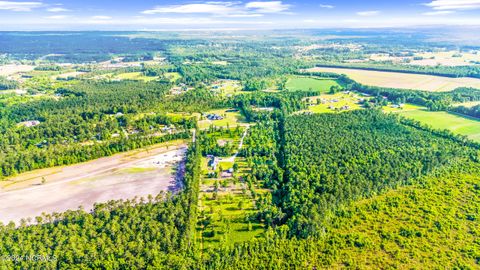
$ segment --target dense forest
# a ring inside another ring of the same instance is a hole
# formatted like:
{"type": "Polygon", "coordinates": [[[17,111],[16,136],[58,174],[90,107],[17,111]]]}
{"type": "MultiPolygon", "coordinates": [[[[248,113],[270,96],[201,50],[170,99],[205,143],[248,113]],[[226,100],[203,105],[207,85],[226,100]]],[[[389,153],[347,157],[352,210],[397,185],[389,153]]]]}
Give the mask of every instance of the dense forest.
{"type": "Polygon", "coordinates": [[[338,205],[380,193],[387,189],[407,184],[411,180],[427,174],[444,165],[466,160],[478,161],[478,153],[473,149],[461,146],[455,141],[439,137],[427,132],[405,126],[394,116],[384,114],[375,110],[366,110],[334,115],[327,114],[307,116],[300,115],[287,118],[284,125],[284,161],[285,175],[281,182],[277,183],[278,188],[277,195],[288,218],[287,222],[293,234],[302,237],[320,234],[323,230],[321,225],[331,210],[335,210],[338,205]]]}

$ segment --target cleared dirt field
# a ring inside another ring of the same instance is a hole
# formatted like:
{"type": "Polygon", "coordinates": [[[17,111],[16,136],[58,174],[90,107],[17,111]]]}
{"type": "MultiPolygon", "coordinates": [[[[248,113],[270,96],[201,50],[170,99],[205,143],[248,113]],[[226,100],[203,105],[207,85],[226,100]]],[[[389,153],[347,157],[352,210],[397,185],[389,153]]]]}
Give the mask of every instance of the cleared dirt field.
{"type": "Polygon", "coordinates": [[[480,88],[480,79],[470,78],[452,78],[427,75],[411,74],[395,72],[372,71],[355,69],[331,68],[316,67],[305,71],[314,72],[331,72],[341,74],[345,74],[355,81],[366,85],[383,87],[430,91],[451,91],[459,87],[469,87],[480,88]]]}
{"type": "Polygon", "coordinates": [[[19,72],[26,72],[34,70],[34,66],[28,65],[17,65],[14,64],[10,65],[6,65],[0,66],[0,76],[7,76],[12,75],[19,72]]]}
{"type": "Polygon", "coordinates": [[[74,210],[81,206],[87,211],[91,210],[95,202],[105,202],[110,200],[129,199],[136,196],[143,197],[150,195],[155,195],[162,191],[170,190],[174,192],[180,188],[178,180],[183,171],[183,161],[187,146],[182,142],[171,143],[168,147],[164,144],[153,146],[147,149],[137,150],[76,165],[39,170],[23,174],[0,183],[0,222],[7,223],[11,221],[18,223],[22,218],[35,217],[44,213],[62,212],[68,210],[74,210]]]}

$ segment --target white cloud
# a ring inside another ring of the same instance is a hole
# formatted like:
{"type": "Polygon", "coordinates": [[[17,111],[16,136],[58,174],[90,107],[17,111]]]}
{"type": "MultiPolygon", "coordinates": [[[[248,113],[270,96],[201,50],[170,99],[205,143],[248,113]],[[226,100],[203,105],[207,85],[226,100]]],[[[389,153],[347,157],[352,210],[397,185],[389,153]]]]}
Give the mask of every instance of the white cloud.
{"type": "Polygon", "coordinates": [[[381,12],[377,10],[373,10],[371,11],[363,11],[357,12],[357,15],[362,16],[366,16],[364,17],[370,16],[374,16],[379,14],[381,12]]]}
{"type": "Polygon", "coordinates": [[[181,18],[169,18],[161,17],[163,18],[151,17],[146,18],[138,16],[133,18],[127,18],[107,20],[96,20],[92,18],[78,21],[77,23],[81,24],[90,25],[114,25],[119,26],[130,25],[153,26],[165,25],[168,26],[197,26],[220,25],[269,25],[273,23],[269,21],[245,21],[225,20],[213,18],[200,18],[196,17],[192,18],[185,17],[181,18]]]}
{"type": "Polygon", "coordinates": [[[206,2],[208,3],[196,4],[175,5],[165,6],[158,6],[152,9],[143,11],[142,13],[145,14],[171,13],[199,13],[220,14],[225,13],[225,14],[233,12],[237,9],[233,7],[233,3],[229,2],[223,2],[225,3],[217,2],[206,2]]]}
{"type": "Polygon", "coordinates": [[[454,11],[446,10],[440,10],[442,11],[438,11],[426,12],[421,15],[430,16],[445,15],[455,13],[454,11]]]}
{"type": "Polygon", "coordinates": [[[280,13],[286,11],[290,8],[291,5],[285,4],[281,1],[256,1],[254,2],[249,2],[242,6],[240,2],[212,2],[196,3],[179,5],[157,6],[152,9],[143,11],[142,13],[151,15],[154,14],[174,13],[183,14],[208,14],[225,17],[259,17],[264,16],[261,14],[274,13],[280,13]]]}
{"type": "Polygon", "coordinates": [[[52,8],[48,8],[47,11],[50,12],[66,12],[71,11],[71,10],[64,8],[58,7],[54,7],[52,8]]]}
{"type": "Polygon", "coordinates": [[[262,13],[277,13],[281,12],[286,11],[292,6],[288,4],[285,4],[281,1],[269,1],[267,2],[249,2],[244,6],[248,9],[253,9],[257,12],[262,13]]]}
{"type": "Polygon", "coordinates": [[[319,7],[329,9],[333,9],[335,6],[327,4],[320,4],[319,7]]]}
{"type": "Polygon", "coordinates": [[[433,1],[424,5],[431,7],[435,10],[462,10],[475,9],[479,9],[480,7],[480,0],[435,0],[433,1]]]}
{"type": "Polygon", "coordinates": [[[64,15],[53,15],[55,16],[51,16],[43,17],[47,19],[58,20],[65,19],[69,17],[70,16],[64,15]]]}
{"type": "Polygon", "coordinates": [[[109,16],[96,15],[98,16],[92,16],[91,19],[94,20],[110,20],[113,18],[109,16]]]}
{"type": "Polygon", "coordinates": [[[20,11],[30,11],[35,8],[38,8],[43,6],[43,2],[24,2],[4,1],[0,1],[0,10],[20,11]]]}

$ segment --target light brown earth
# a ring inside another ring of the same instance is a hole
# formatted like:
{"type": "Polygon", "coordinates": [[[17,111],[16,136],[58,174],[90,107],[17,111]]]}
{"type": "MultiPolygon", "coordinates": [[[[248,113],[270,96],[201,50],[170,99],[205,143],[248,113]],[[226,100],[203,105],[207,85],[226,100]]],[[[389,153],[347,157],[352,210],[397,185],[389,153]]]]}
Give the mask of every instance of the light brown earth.
{"type": "Polygon", "coordinates": [[[12,75],[19,72],[26,72],[34,70],[34,66],[28,65],[22,65],[11,64],[7,65],[4,65],[0,66],[0,76],[7,76],[12,75]]]}
{"type": "Polygon", "coordinates": [[[186,149],[186,143],[178,141],[167,145],[163,144],[140,150],[136,150],[75,165],[38,170],[26,173],[10,179],[0,182],[0,222],[6,223],[13,221],[17,223],[23,218],[39,216],[43,213],[63,212],[67,210],[74,210],[81,206],[87,211],[91,210],[95,202],[106,202],[110,200],[129,199],[136,197],[143,197],[157,194],[161,191],[170,191],[175,192],[179,187],[177,168],[182,167],[186,149]],[[42,179],[46,180],[42,185],[42,179]]]}
{"type": "Polygon", "coordinates": [[[374,71],[355,69],[333,68],[316,67],[316,68],[307,69],[306,71],[313,72],[331,72],[345,75],[358,82],[366,85],[393,88],[420,90],[436,92],[442,92],[451,91],[459,87],[467,87],[480,88],[480,79],[472,78],[453,78],[427,75],[403,73],[399,72],[392,72],[374,71]]]}

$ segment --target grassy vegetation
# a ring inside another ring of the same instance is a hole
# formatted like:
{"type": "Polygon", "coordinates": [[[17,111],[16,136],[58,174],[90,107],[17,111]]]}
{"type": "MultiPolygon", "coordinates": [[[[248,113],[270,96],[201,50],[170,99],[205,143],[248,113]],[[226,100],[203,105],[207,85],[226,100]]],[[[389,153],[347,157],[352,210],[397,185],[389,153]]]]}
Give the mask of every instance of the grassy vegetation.
{"type": "Polygon", "coordinates": [[[297,76],[293,76],[288,79],[286,86],[287,90],[292,90],[296,91],[301,90],[313,90],[325,92],[328,92],[332,86],[341,86],[335,80],[318,78],[313,78],[297,76]]]}
{"type": "Polygon", "coordinates": [[[219,120],[209,120],[204,117],[201,117],[200,121],[198,123],[199,128],[201,129],[205,129],[211,127],[209,126],[220,127],[235,127],[246,123],[246,120],[244,116],[238,111],[233,111],[230,109],[222,109],[218,110],[214,110],[206,112],[205,111],[205,115],[212,114],[216,114],[221,116],[225,119],[219,120]]]}
{"type": "Polygon", "coordinates": [[[330,94],[323,95],[309,98],[310,102],[315,105],[310,106],[308,110],[309,112],[318,113],[328,113],[335,112],[348,111],[357,109],[361,109],[361,105],[359,104],[360,100],[364,98],[359,95],[355,93],[349,92],[351,93],[337,93],[332,95],[330,94]]]}
{"type": "Polygon", "coordinates": [[[179,80],[182,76],[177,72],[169,72],[164,74],[164,77],[168,79],[172,82],[175,82],[179,80]]]}
{"type": "Polygon", "coordinates": [[[370,268],[397,269],[418,269],[423,268],[427,265],[433,269],[437,268],[448,269],[475,269],[479,267],[480,252],[478,240],[480,236],[479,210],[480,206],[480,190],[478,184],[480,180],[478,173],[473,174],[465,173],[453,173],[447,176],[437,177],[430,177],[422,184],[400,188],[370,199],[365,199],[354,203],[350,206],[338,211],[332,222],[329,231],[337,241],[349,243],[345,248],[335,250],[338,256],[336,261],[329,267],[338,268],[366,269],[370,268]]]}
{"type": "Polygon", "coordinates": [[[221,80],[211,85],[212,89],[212,91],[216,92],[224,96],[237,94],[238,93],[242,91],[242,88],[239,81],[233,80],[221,80]]]}
{"type": "MultiPolygon", "coordinates": [[[[256,212],[254,196],[244,180],[244,176],[252,172],[244,157],[238,157],[234,160],[220,161],[215,171],[211,166],[208,166],[209,159],[202,157],[202,178],[200,190],[199,208],[200,212],[199,220],[197,228],[197,241],[202,249],[248,241],[259,237],[263,237],[265,231],[264,224],[254,221],[253,222],[251,217],[255,216],[256,212]],[[234,167],[235,162],[239,168],[230,176],[222,176],[222,172],[234,167]],[[211,176],[216,173],[216,177],[211,176]]],[[[228,133],[214,132],[207,136],[213,136],[219,140],[226,140],[233,141],[236,148],[240,142],[240,134],[236,133],[228,133]]],[[[254,191],[260,194],[265,192],[257,186],[253,187],[254,191]]],[[[226,159],[229,157],[220,157],[220,159],[226,159]]]]}
{"type": "Polygon", "coordinates": [[[148,82],[149,81],[153,81],[159,78],[155,77],[149,77],[142,74],[144,73],[140,72],[126,72],[128,73],[123,73],[119,74],[115,77],[116,79],[125,80],[132,80],[148,82]]]}
{"type": "Polygon", "coordinates": [[[401,111],[400,114],[406,117],[411,118],[418,121],[437,129],[447,129],[457,134],[464,135],[475,141],[480,142],[480,121],[475,119],[451,113],[445,112],[436,112],[428,111],[424,109],[419,109],[417,110],[401,111]]]}

